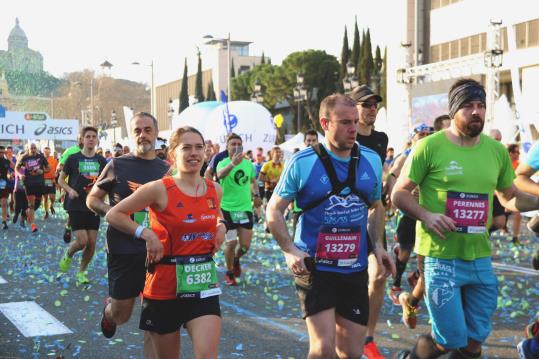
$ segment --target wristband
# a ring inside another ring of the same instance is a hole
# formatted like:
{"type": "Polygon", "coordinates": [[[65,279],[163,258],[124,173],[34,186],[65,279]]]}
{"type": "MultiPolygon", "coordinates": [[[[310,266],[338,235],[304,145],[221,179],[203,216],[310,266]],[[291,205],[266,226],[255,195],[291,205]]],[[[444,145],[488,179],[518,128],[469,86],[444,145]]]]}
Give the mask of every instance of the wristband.
{"type": "Polygon", "coordinates": [[[144,226],[140,225],[136,228],[134,235],[135,238],[137,239],[141,239],[141,235],[143,231],[145,228],[144,226]]]}

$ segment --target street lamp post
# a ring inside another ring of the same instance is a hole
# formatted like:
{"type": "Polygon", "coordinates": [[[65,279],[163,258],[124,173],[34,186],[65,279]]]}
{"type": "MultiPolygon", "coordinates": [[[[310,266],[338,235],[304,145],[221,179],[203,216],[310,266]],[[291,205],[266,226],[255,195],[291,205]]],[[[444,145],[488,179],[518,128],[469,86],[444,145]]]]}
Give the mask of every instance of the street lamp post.
{"type": "Polygon", "coordinates": [[[301,102],[307,99],[307,90],[304,85],[304,76],[301,72],[296,75],[296,79],[297,81],[296,86],[293,91],[294,97],[294,99],[297,103],[298,108],[297,113],[297,133],[301,132],[300,131],[301,123],[300,125],[301,119],[301,102]]]}
{"type": "Polygon", "coordinates": [[[346,66],[346,75],[343,80],[343,85],[345,92],[345,94],[350,94],[353,89],[359,85],[359,82],[357,76],[355,76],[355,67],[351,61],[349,61],[346,66]]]}
{"type": "Polygon", "coordinates": [[[172,99],[169,98],[167,114],[168,114],[169,127],[171,130],[172,132],[172,124],[173,116],[175,112],[173,107],[173,103],[172,99]]]}
{"type": "Polygon", "coordinates": [[[142,63],[136,61],[131,63],[133,64],[131,65],[139,65],[146,66],[151,68],[151,85],[150,98],[151,102],[150,105],[151,107],[150,112],[155,118],[155,103],[154,74],[154,60],[152,59],[150,64],[140,64],[142,63]]]}
{"type": "Polygon", "coordinates": [[[117,121],[117,115],[114,109],[111,112],[111,121],[110,123],[113,130],[113,147],[116,143],[116,129],[118,124],[117,121]]]}
{"type": "Polygon", "coordinates": [[[499,70],[503,63],[503,50],[501,47],[501,29],[502,20],[496,21],[490,20],[490,26],[488,34],[487,32],[488,49],[484,54],[484,64],[487,70],[486,73],[486,92],[487,96],[486,101],[486,129],[488,129],[492,126],[494,118],[494,104],[499,97],[500,87],[500,81],[499,70]]]}

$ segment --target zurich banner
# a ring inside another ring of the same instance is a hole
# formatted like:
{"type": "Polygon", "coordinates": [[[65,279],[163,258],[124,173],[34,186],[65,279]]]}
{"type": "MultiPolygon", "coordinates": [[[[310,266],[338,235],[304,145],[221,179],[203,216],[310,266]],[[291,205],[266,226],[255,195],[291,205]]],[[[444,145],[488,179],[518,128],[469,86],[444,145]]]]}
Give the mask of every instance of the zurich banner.
{"type": "Polygon", "coordinates": [[[76,140],[79,129],[79,120],[57,119],[50,119],[47,114],[43,113],[21,112],[14,112],[6,111],[4,117],[0,118],[0,139],[38,140],[76,140]]]}

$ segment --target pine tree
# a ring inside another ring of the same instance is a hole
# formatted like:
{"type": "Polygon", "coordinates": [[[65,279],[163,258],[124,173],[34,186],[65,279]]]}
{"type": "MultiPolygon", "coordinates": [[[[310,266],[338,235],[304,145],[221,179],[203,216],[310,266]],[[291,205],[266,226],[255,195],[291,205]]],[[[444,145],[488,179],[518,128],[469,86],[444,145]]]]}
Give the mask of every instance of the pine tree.
{"type": "Polygon", "coordinates": [[[189,106],[188,82],[188,76],[187,59],[185,58],[184,68],[182,80],[180,93],[179,96],[179,113],[180,113],[189,106]]]}
{"type": "Polygon", "coordinates": [[[262,52],[261,60],[260,64],[264,64],[266,63],[265,58],[264,52],[262,52]]]}
{"type": "Polygon", "coordinates": [[[349,60],[350,54],[347,31],[347,27],[345,25],[344,34],[342,48],[341,52],[340,73],[340,80],[344,79],[346,77],[347,73],[347,64],[349,60]]]}
{"type": "Polygon", "coordinates": [[[357,15],[355,21],[354,34],[353,43],[351,55],[350,59],[351,61],[354,65],[356,69],[356,73],[359,66],[360,48],[360,36],[358,27],[357,22],[357,15]]]}
{"type": "Polygon", "coordinates": [[[195,97],[198,103],[199,102],[203,102],[204,100],[203,88],[202,79],[202,72],[201,55],[199,50],[198,55],[198,64],[196,77],[195,86],[195,97]]]}
{"type": "Polygon", "coordinates": [[[209,84],[208,82],[208,85],[206,93],[206,97],[207,101],[216,101],[216,95],[214,90],[213,81],[210,80],[209,84]]]}

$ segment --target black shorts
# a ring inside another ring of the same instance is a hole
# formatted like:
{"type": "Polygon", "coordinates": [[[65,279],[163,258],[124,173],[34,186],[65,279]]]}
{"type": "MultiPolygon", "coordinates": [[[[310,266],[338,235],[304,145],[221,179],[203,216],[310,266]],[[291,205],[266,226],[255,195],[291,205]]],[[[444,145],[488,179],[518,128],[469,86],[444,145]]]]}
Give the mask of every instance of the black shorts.
{"type": "Polygon", "coordinates": [[[501,204],[498,199],[496,195],[494,195],[493,198],[493,204],[492,217],[500,216],[501,215],[505,215],[505,209],[501,204]]]}
{"type": "Polygon", "coordinates": [[[254,222],[253,217],[253,213],[248,211],[243,212],[246,214],[248,220],[244,223],[234,223],[232,220],[230,212],[223,209],[222,210],[223,215],[224,219],[228,222],[228,229],[231,230],[238,229],[236,228],[241,227],[249,230],[253,228],[254,222]]]}
{"type": "Polygon", "coordinates": [[[145,298],[143,300],[139,329],[154,332],[160,334],[172,333],[180,330],[180,328],[190,321],[199,317],[207,315],[212,315],[221,316],[219,301],[219,296],[214,296],[202,299],[184,299],[156,300],[145,298]]]}
{"type": "Polygon", "coordinates": [[[266,189],[264,195],[263,199],[264,198],[267,198],[265,199],[269,202],[270,199],[273,193],[273,190],[266,189]]]}
{"type": "Polygon", "coordinates": [[[405,250],[412,250],[415,244],[416,230],[416,219],[410,217],[404,214],[400,219],[396,230],[397,240],[401,248],[405,250]]]}
{"type": "Polygon", "coordinates": [[[145,261],[146,263],[146,253],[140,254],[109,254],[107,256],[108,277],[109,287],[109,294],[113,299],[120,300],[137,297],[143,290],[145,284],[146,272],[145,261]]]}
{"type": "Polygon", "coordinates": [[[369,314],[368,279],[368,275],[367,270],[346,274],[318,271],[316,270],[307,275],[299,276],[295,276],[294,280],[304,318],[311,316],[328,309],[335,308],[336,313],[345,318],[355,323],[362,325],[367,325],[369,314]]]}
{"type": "Polygon", "coordinates": [[[27,185],[25,186],[26,194],[27,196],[31,196],[40,197],[44,193],[44,189],[43,185],[27,185]]]}
{"type": "MultiPolygon", "coordinates": [[[[45,184],[43,188],[43,194],[55,194],[56,192],[56,187],[54,183],[51,184],[53,185],[49,185],[45,184]]],[[[45,181],[47,181],[46,179],[45,181]]]]}
{"type": "Polygon", "coordinates": [[[73,231],[82,230],[98,230],[100,223],[100,217],[92,212],[74,211],[69,211],[69,222],[73,231]]]}

